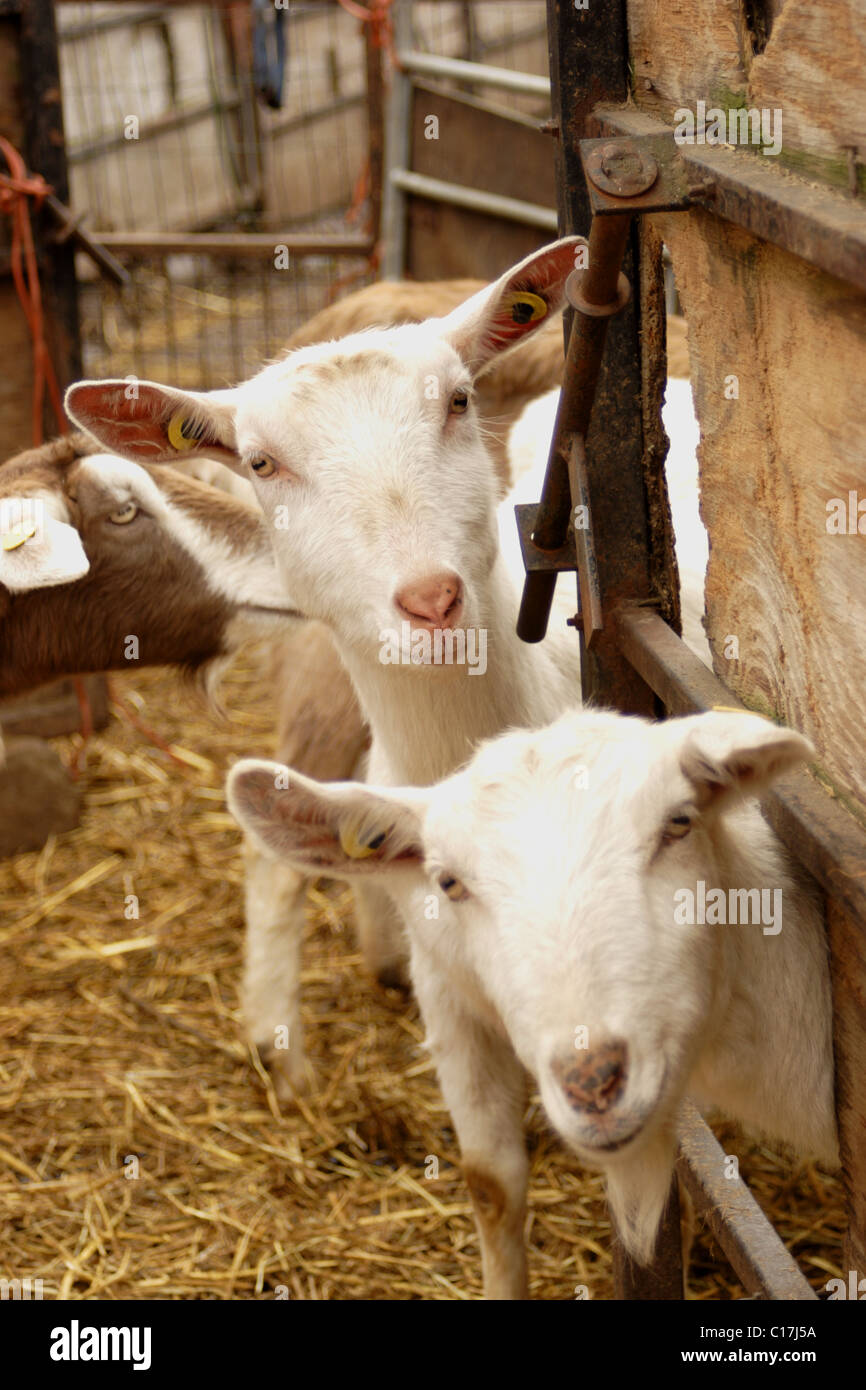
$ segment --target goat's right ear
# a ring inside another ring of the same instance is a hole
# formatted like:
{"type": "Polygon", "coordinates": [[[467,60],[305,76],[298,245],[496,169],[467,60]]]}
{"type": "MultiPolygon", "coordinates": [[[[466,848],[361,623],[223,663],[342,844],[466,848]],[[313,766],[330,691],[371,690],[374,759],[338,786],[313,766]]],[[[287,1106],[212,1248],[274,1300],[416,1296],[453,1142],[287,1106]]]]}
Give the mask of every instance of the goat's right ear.
{"type": "Polygon", "coordinates": [[[421,865],[423,858],[420,833],[423,792],[407,791],[376,790],[356,783],[321,783],[303,776],[281,764],[262,760],[242,760],[231,770],[227,782],[228,807],[244,830],[264,849],[307,871],[340,877],[381,872],[421,865]]]}
{"type": "Polygon", "coordinates": [[[502,353],[517,346],[546,323],[564,306],[566,281],[571,273],[585,264],[586,240],[572,235],[542,248],[508,271],[499,279],[473,296],[441,320],[440,331],[466,364],[473,376],[482,372],[502,353]]]}
{"type": "Polygon", "coordinates": [[[778,778],[795,769],[814,755],[815,750],[806,738],[794,730],[779,726],[750,712],[715,710],[681,720],[670,720],[665,727],[677,735],[679,726],[686,735],[680,747],[679,758],[681,771],[695,788],[697,806],[702,810],[721,807],[735,796],[760,796],[778,778]]]}
{"type": "Polygon", "coordinates": [[[131,378],[99,381],[82,381],[71,386],[66,393],[65,404],[69,417],[96,438],[107,450],[138,463],[151,464],[175,463],[187,456],[200,455],[215,458],[240,472],[241,466],[236,450],[235,391],[187,392],[155,383],[131,378]]]}

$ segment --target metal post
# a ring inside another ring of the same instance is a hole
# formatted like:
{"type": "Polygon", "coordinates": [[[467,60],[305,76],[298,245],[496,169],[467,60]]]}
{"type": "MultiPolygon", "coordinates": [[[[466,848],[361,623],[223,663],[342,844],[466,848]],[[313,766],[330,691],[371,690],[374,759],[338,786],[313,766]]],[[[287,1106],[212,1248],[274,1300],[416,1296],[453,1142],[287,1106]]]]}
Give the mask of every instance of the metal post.
{"type": "MultiPolygon", "coordinates": [[[[54,8],[53,0],[23,0],[21,15],[21,53],[22,101],[25,121],[26,147],[23,153],[31,170],[42,175],[61,203],[69,204],[69,194],[54,8]]],[[[82,374],[77,288],[73,245],[68,242],[55,244],[53,218],[44,211],[34,222],[34,231],[44,248],[40,268],[48,344],[61,387],[82,374]]],[[[45,424],[53,432],[57,425],[49,411],[45,424]]]]}
{"type": "MultiPolygon", "coordinates": [[[[382,226],[383,250],[382,267],[385,278],[400,279],[405,271],[407,230],[406,225],[407,198],[392,178],[393,172],[409,170],[411,142],[411,78],[392,65],[391,84],[386,109],[382,226]]],[[[392,7],[395,47],[398,52],[411,47],[412,15],[412,0],[395,0],[392,7]]]]}
{"type": "MultiPolygon", "coordinates": [[[[640,255],[640,231],[634,225],[623,233],[625,219],[613,218],[620,230],[598,231],[598,236],[624,238],[625,246],[622,268],[634,291],[630,302],[610,320],[586,441],[586,469],[606,626],[588,647],[581,633],[583,696],[629,713],[656,714],[656,698],[617,649],[614,626],[607,616],[624,602],[651,600],[654,590],[654,550],[664,543],[651,524],[644,480],[644,456],[656,443],[644,434],[644,421],[659,415],[663,374],[646,374],[654,389],[653,400],[645,399],[641,330],[645,312],[663,317],[663,280],[661,263],[640,255]]],[[[592,111],[597,102],[623,103],[628,97],[628,39],[625,10],[620,0],[595,0],[587,10],[576,10],[570,0],[548,0],[548,29],[551,61],[552,118],[561,131],[556,154],[561,232],[588,232],[591,218],[589,196],[578,147],[580,139],[602,135],[592,111]]]]}

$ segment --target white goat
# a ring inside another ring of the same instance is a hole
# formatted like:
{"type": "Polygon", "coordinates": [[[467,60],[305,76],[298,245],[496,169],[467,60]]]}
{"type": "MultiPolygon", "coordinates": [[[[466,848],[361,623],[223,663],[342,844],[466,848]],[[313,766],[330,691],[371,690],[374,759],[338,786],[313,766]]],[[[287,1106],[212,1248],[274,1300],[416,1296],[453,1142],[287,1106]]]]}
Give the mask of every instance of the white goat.
{"type": "MultiPolygon", "coordinates": [[[[560,583],[560,621],[543,647],[526,647],[515,637],[514,624],[521,570],[511,503],[538,497],[553,421],[545,418],[515,492],[500,509],[497,554],[495,504],[501,485],[482,440],[471,395],[476,383],[504,382],[503,352],[513,374],[540,334],[551,340],[550,318],[559,307],[580,239],[572,238],[538,252],[440,320],[365,333],[299,349],[232,391],[193,394],[142,382],[133,401],[126,382],[81,383],[68,393],[69,412],[113,448],[136,458],[175,460],[193,447],[249,470],[268,518],[286,587],[305,612],[330,627],[374,732],[368,776],[379,783],[430,783],[464,762],[479,740],[512,725],[531,724],[552,717],[574,699],[578,673],[577,643],[560,622],[574,581],[560,583]],[[383,662],[383,632],[422,638],[453,638],[455,625],[486,641],[484,676],[464,665],[402,665],[383,662]]],[[[261,1054],[293,1089],[305,1080],[297,1001],[298,950],[306,882],[291,868],[277,869],[248,852],[246,1010],[261,1054]],[[275,1053],[273,1040],[280,1025],[289,1025],[289,1049],[275,1053]]],[[[388,983],[400,977],[400,944],[385,900],[366,891],[357,894],[361,945],[370,968],[388,983]]],[[[331,690],[292,683],[305,702],[299,727],[323,728],[312,707],[318,693],[326,710],[331,690]]],[[[345,718],[353,717],[331,659],[331,680],[345,718]]],[[[300,760],[282,743],[279,755],[292,763],[300,760]]],[[[348,776],[353,770],[343,765],[325,775],[348,776]]],[[[551,341],[540,356],[550,372],[551,341]]],[[[305,772],[318,772],[303,749],[305,772]]]]}
{"type": "MultiPolygon", "coordinates": [[[[369,332],[294,352],[234,390],[198,395],[142,382],[133,401],[126,383],[80,383],[66,399],[71,415],[126,455],[159,462],[194,448],[250,470],[268,520],[286,588],[307,614],[329,625],[373,730],[368,775],[377,782],[432,782],[465,761],[479,740],[512,725],[526,725],[551,717],[573,700],[579,673],[578,645],[563,623],[543,646],[526,647],[513,631],[519,580],[500,555],[496,508],[500,487],[471,402],[474,380],[501,353],[527,339],[562,305],[565,279],[574,267],[579,238],[570,238],[531,257],[443,319],[369,332]],[[404,637],[409,648],[436,641],[477,641],[474,663],[421,663],[402,662],[404,637]]],[[[284,990],[291,969],[279,970],[274,952],[283,919],[283,901],[262,933],[267,943],[250,943],[248,978],[273,1026],[294,1021],[284,990]]],[[[385,897],[359,894],[359,925],[365,953],[380,974],[399,971],[403,949],[385,897]]],[[[266,869],[251,888],[252,919],[263,921],[263,896],[269,889],[266,869]]],[[[500,516],[510,545],[514,515],[506,502],[500,516]]]]}
{"type": "Polygon", "coordinates": [[[410,936],[412,976],[447,1104],[456,1127],[479,1230],[488,1298],[521,1298],[528,1290],[523,1233],[528,1166],[522,1130],[527,1071],[559,1136],[582,1160],[605,1171],[612,1212],[628,1249],[642,1262],[650,1256],[673,1170],[677,1110],[687,1092],[702,1104],[720,1107],[749,1126],[836,1164],[830,986],[822,916],[813,888],[798,877],[755,805],[743,802],[811,753],[805,738],[748,713],[717,712],[655,724],[610,713],[572,712],[540,731],[510,733],[484,745],[467,768],[433,788],[396,790],[348,784],[320,785],[272,762],[241,761],[229,775],[229,805],[247,832],[306,871],[382,878],[400,907],[410,936]]]}

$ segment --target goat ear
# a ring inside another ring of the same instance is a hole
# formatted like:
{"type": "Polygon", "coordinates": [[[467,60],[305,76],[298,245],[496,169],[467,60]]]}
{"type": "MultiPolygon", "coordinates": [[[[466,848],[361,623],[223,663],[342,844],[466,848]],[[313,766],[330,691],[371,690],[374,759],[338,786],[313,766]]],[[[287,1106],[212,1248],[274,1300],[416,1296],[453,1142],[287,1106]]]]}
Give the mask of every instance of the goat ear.
{"type": "Polygon", "coordinates": [[[188,392],[133,378],[127,380],[83,381],[72,385],[66,393],[65,406],[70,418],[91,434],[109,451],[136,462],[148,464],[175,463],[187,456],[203,455],[217,459],[240,472],[240,461],[237,454],[234,420],[235,394],[231,389],[207,393],[188,392]]]}
{"type": "Polygon", "coordinates": [[[320,783],[307,778],[282,765],[262,760],[241,760],[231,771],[226,784],[229,808],[244,830],[268,852],[286,859],[301,869],[340,877],[383,872],[420,865],[424,857],[420,843],[420,795],[414,793],[380,792],[352,783],[320,783]]]}
{"type": "Polygon", "coordinates": [[[0,584],[11,592],[22,593],[69,583],[81,578],[89,571],[89,563],[78,532],[74,527],[51,516],[41,499],[26,497],[0,498],[0,584]]]}
{"type": "Polygon", "coordinates": [[[697,805],[701,809],[720,805],[735,795],[759,795],[774,781],[814,755],[814,749],[807,739],[795,731],[781,727],[751,713],[713,711],[688,721],[692,726],[680,750],[680,769],[695,788],[697,805]]]}
{"type": "Polygon", "coordinates": [[[582,260],[577,252],[587,244],[583,237],[569,237],[544,247],[507,272],[490,286],[477,293],[442,320],[442,333],[464,361],[474,376],[483,371],[500,354],[518,345],[540,328],[564,305],[566,279],[582,260]]]}

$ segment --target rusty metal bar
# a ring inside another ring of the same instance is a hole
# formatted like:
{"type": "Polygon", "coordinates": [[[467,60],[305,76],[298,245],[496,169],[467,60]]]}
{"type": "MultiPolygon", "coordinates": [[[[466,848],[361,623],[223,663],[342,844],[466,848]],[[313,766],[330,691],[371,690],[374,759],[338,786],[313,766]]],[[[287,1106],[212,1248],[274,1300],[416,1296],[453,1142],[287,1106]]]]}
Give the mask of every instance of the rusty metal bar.
{"type": "Polygon", "coordinates": [[[726,1176],[727,1157],[693,1105],[685,1101],[678,1130],[680,1149],[677,1171],[693,1200],[698,1214],[706,1218],[715,1236],[748,1292],[774,1300],[817,1301],[817,1296],[741,1178],[726,1176]]]}
{"type": "MultiPolygon", "coordinates": [[[[43,176],[60,203],[68,203],[69,191],[54,7],[40,0],[23,0],[20,23],[18,88],[24,117],[25,139],[21,150],[28,167],[43,176]]],[[[81,375],[80,323],[74,249],[70,244],[50,245],[50,212],[44,206],[33,221],[41,279],[47,343],[61,389],[81,375]]],[[[53,433],[59,425],[46,399],[43,417],[47,434],[53,433]]]]}
{"type": "Polygon", "coordinates": [[[573,504],[574,536],[580,603],[580,625],[586,647],[591,644],[594,634],[603,629],[603,612],[598,564],[596,556],[589,491],[584,436],[577,434],[572,437],[571,446],[567,461],[570,491],[573,504]],[[581,508],[581,517],[575,516],[581,508]]]}
{"type": "Polygon", "coordinates": [[[43,205],[57,223],[59,230],[55,233],[54,240],[55,244],[62,244],[71,238],[78,248],[87,254],[101,272],[120,286],[125,287],[131,283],[131,276],[115,257],[92,235],[82,227],[83,214],[74,215],[68,207],[51,193],[43,199],[43,205]]]}
{"type": "MultiPolygon", "coordinates": [[[[713,215],[738,226],[860,289],[866,290],[866,223],[861,204],[846,195],[795,175],[768,157],[724,146],[676,144],[676,158],[685,173],[691,204],[700,206],[713,215]]],[[[634,108],[609,107],[599,105],[595,114],[605,130],[614,135],[633,137],[668,137],[673,141],[673,129],[634,108]]]]}
{"type": "Polygon", "coordinates": [[[378,40],[377,32],[371,24],[364,24],[366,87],[366,106],[368,137],[370,224],[369,233],[374,245],[379,246],[382,234],[382,215],[384,180],[385,115],[385,92],[384,49],[378,40]]]}
{"type": "MultiPolygon", "coordinates": [[[[565,543],[573,504],[577,506],[577,497],[572,498],[567,462],[575,436],[586,437],[600,370],[609,316],[624,306],[628,298],[628,285],[620,270],[630,227],[628,214],[621,217],[594,218],[590,230],[587,267],[573,272],[565,287],[570,305],[575,311],[565,364],[563,384],[533,538],[537,549],[555,551],[565,543]]],[[[556,581],[556,573],[530,572],[526,577],[516,631],[525,642],[540,642],[545,635],[556,581]]]]}

